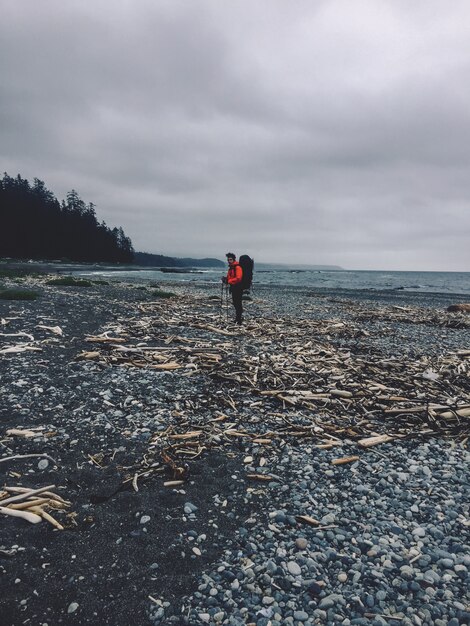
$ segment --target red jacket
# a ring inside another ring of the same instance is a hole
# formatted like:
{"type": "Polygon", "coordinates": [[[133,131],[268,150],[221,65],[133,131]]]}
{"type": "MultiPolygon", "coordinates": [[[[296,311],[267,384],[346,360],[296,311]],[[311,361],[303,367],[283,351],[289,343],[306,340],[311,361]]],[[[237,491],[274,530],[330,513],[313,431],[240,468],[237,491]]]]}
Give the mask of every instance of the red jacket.
{"type": "Polygon", "coordinates": [[[243,276],[243,272],[242,268],[236,260],[229,268],[227,274],[227,283],[231,285],[236,285],[241,283],[243,276]]]}

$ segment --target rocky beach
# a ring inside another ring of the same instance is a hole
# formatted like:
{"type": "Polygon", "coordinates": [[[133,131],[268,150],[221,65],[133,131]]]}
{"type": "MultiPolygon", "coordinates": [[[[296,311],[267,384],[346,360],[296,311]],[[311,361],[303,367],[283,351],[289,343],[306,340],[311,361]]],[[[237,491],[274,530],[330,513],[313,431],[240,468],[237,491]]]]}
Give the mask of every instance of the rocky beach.
{"type": "Polygon", "coordinates": [[[106,624],[295,626],[369,624],[457,626],[470,623],[469,571],[470,567],[469,471],[470,399],[470,314],[446,312],[447,306],[469,301],[463,296],[412,293],[257,287],[246,305],[245,323],[240,330],[230,322],[217,285],[165,282],[165,289],[139,280],[97,279],[81,285],[55,285],[48,274],[1,279],[4,286],[37,293],[36,300],[0,300],[0,521],[0,623],[7,625],[106,624]],[[13,515],[12,511],[29,512],[36,524],[13,515]],[[25,492],[46,487],[46,496],[25,492]]]}

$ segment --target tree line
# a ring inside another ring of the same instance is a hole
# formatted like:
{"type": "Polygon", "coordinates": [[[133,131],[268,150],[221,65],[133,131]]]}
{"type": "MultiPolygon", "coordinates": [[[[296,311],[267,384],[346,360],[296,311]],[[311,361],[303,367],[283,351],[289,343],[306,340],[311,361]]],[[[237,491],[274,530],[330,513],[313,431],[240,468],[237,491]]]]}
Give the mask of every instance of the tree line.
{"type": "Polygon", "coordinates": [[[59,202],[52,192],[47,189],[44,182],[35,177],[32,185],[18,174],[16,178],[10,177],[6,172],[0,182],[0,257],[43,259],[62,259],[85,262],[110,262],[131,263],[135,257],[131,240],[125,234],[122,228],[110,228],[103,222],[98,222],[93,203],[86,204],[75,190],[68,192],[65,200],[59,202]]]}

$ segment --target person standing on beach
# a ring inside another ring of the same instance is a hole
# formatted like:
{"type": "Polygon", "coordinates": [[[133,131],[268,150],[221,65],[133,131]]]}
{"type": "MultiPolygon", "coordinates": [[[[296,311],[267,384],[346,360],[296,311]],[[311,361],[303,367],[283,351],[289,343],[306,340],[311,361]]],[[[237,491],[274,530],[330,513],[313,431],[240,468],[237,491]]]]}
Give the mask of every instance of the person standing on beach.
{"type": "Polygon", "coordinates": [[[224,283],[229,285],[230,292],[232,296],[232,300],[236,315],[235,319],[235,323],[239,325],[242,323],[243,306],[242,303],[243,289],[242,285],[243,275],[243,270],[239,263],[236,260],[236,255],[231,252],[226,254],[228,265],[228,269],[227,276],[222,279],[224,283]]]}

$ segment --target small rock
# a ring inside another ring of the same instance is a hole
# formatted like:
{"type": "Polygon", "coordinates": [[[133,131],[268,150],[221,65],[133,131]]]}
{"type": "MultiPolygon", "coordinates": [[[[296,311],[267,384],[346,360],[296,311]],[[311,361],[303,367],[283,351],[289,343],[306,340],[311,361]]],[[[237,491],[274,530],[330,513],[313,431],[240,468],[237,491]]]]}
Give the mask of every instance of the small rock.
{"type": "Polygon", "coordinates": [[[151,519],[151,517],[147,515],[143,515],[140,520],[141,525],[142,524],[145,524],[149,522],[151,519]]]}
{"type": "Polygon", "coordinates": [[[327,596],[321,600],[319,604],[319,608],[323,609],[327,609],[331,608],[335,605],[335,601],[334,600],[331,596],[327,596]]]}
{"type": "Polygon", "coordinates": [[[41,470],[46,470],[49,465],[49,461],[46,459],[41,459],[38,464],[38,469],[41,470]]]}
{"type": "Polygon", "coordinates": [[[317,582],[314,582],[309,585],[308,590],[309,594],[313,597],[320,595],[323,590],[323,586],[321,585],[317,582]]]}
{"type": "Polygon", "coordinates": [[[294,619],[303,622],[307,620],[309,616],[308,615],[305,611],[301,610],[299,610],[294,612],[294,619]]]}
{"type": "Polygon", "coordinates": [[[296,542],[296,547],[300,550],[304,550],[307,548],[308,544],[308,543],[307,539],[300,537],[296,539],[295,544],[296,542]]]}
{"type": "Polygon", "coordinates": [[[289,561],[287,564],[287,568],[290,574],[294,576],[299,576],[301,573],[301,569],[299,565],[294,561],[289,561]]]}
{"type": "Polygon", "coordinates": [[[68,614],[72,614],[73,613],[78,609],[79,605],[77,602],[72,602],[68,607],[67,612],[68,614]]]}
{"type": "Polygon", "coordinates": [[[184,506],[184,510],[185,514],[189,515],[189,514],[193,513],[198,510],[198,507],[193,504],[190,502],[186,502],[184,506]]]}

